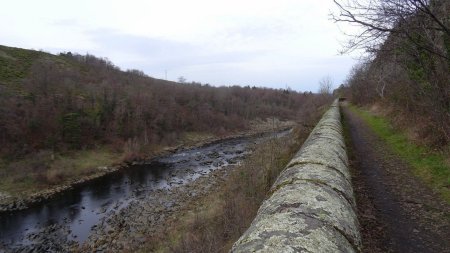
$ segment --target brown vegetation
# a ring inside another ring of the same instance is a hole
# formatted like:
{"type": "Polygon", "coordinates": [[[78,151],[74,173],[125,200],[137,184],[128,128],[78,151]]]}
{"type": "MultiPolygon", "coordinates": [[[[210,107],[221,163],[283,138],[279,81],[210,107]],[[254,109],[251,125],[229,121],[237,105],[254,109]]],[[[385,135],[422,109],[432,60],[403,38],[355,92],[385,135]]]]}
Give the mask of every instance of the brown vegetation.
{"type": "Polygon", "coordinates": [[[348,49],[363,48],[369,53],[368,58],[353,69],[342,91],[346,91],[346,96],[351,96],[353,102],[359,105],[371,105],[375,103],[381,104],[385,108],[389,108],[390,116],[404,127],[413,129],[420,141],[432,146],[442,148],[450,143],[450,18],[450,5],[448,1],[426,0],[389,0],[385,1],[377,0],[365,1],[354,0],[350,1],[335,1],[340,9],[340,13],[334,16],[335,21],[356,23],[362,28],[362,32],[353,36],[350,41],[348,49]]]}
{"type": "Polygon", "coordinates": [[[1,53],[0,59],[7,69],[17,69],[16,62],[21,61],[28,63],[28,68],[15,72],[5,71],[0,87],[0,139],[2,143],[0,154],[8,159],[19,158],[29,153],[44,149],[61,150],[90,148],[100,144],[108,143],[119,149],[125,148],[134,151],[144,146],[174,143],[185,132],[206,132],[221,134],[247,129],[250,120],[275,116],[281,119],[298,119],[305,104],[320,102],[312,101],[315,96],[309,93],[300,93],[290,90],[279,90],[264,88],[234,86],[230,87],[213,87],[194,82],[181,84],[152,78],[136,70],[123,72],[106,59],[102,59],[89,55],[82,56],[68,53],[55,56],[44,53],[5,47],[0,47],[1,53]]]}
{"type": "Polygon", "coordinates": [[[329,96],[295,92],[289,89],[281,90],[265,88],[232,86],[228,87],[213,87],[207,84],[193,83],[178,83],[152,78],[137,70],[122,71],[107,59],[69,53],[54,55],[43,52],[0,46],[0,176],[4,177],[0,190],[15,194],[24,189],[34,189],[44,187],[96,172],[98,167],[156,153],[165,147],[185,144],[192,141],[192,136],[213,136],[218,137],[245,131],[252,127],[252,122],[262,122],[269,118],[275,117],[281,120],[304,120],[320,106],[329,101],[329,96]]]}

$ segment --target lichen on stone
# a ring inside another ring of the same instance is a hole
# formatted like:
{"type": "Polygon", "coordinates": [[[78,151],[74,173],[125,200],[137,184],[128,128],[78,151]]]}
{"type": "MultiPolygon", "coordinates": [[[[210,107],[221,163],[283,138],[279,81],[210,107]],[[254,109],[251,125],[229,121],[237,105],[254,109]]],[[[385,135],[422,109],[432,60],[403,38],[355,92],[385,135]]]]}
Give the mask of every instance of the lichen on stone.
{"type": "Polygon", "coordinates": [[[263,203],[250,227],[233,246],[231,252],[360,252],[361,244],[358,221],[355,212],[356,206],[350,179],[349,166],[340,118],[340,114],[337,99],[324,115],[305,142],[277,179],[271,189],[269,197],[263,203]]]}

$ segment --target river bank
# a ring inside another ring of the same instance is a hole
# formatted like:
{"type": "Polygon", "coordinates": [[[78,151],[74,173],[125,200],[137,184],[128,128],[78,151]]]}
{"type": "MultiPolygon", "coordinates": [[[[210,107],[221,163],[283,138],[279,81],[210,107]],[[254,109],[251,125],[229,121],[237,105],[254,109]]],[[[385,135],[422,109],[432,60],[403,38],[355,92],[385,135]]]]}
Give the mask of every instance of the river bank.
{"type": "Polygon", "coordinates": [[[66,180],[61,180],[61,182],[47,185],[38,189],[32,188],[26,191],[12,194],[9,192],[0,192],[0,213],[23,210],[48,200],[64,192],[83,185],[94,180],[130,167],[132,165],[143,163],[157,157],[168,155],[181,150],[196,148],[226,140],[230,140],[238,138],[253,137],[275,131],[279,131],[290,128],[296,124],[290,121],[267,120],[265,121],[254,121],[248,131],[231,134],[224,136],[198,135],[193,138],[187,137],[177,145],[160,148],[148,155],[139,155],[135,156],[131,159],[125,157],[121,154],[115,154],[117,158],[110,164],[103,164],[94,168],[88,168],[86,173],[74,178],[66,180]]]}
{"type": "MultiPolygon", "coordinates": [[[[182,196],[186,198],[202,194],[210,189],[210,184],[214,185],[214,179],[220,177],[217,171],[225,171],[237,164],[249,154],[252,145],[273,138],[290,133],[290,131],[283,131],[278,134],[257,134],[231,138],[221,141],[210,142],[191,149],[179,148],[169,154],[153,159],[129,164],[130,168],[119,170],[115,173],[110,173],[58,194],[51,199],[28,209],[7,213],[0,216],[0,236],[2,240],[0,248],[8,252],[19,252],[33,250],[61,252],[72,251],[80,245],[89,245],[98,249],[105,245],[111,250],[114,243],[110,241],[104,242],[103,238],[112,238],[113,233],[133,232],[133,238],[140,238],[132,231],[127,231],[127,227],[140,227],[135,224],[146,224],[141,219],[149,216],[141,212],[146,211],[157,213],[151,217],[164,217],[172,209],[153,209],[162,204],[167,208],[176,208],[176,204],[184,201],[182,196]]],[[[119,240],[125,243],[129,240],[119,240]]],[[[151,223],[149,227],[156,227],[151,223]]]]}

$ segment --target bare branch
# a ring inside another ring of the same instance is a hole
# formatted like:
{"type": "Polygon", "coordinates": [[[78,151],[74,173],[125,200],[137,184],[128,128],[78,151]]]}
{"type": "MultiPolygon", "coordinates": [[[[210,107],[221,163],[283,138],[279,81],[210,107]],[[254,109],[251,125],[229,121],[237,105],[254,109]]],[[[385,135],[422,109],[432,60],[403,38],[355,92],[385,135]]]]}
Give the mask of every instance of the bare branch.
{"type": "Polygon", "coordinates": [[[380,50],[382,44],[390,37],[395,36],[409,40],[415,46],[442,58],[449,59],[447,52],[443,51],[441,47],[436,45],[437,42],[429,36],[426,38],[421,35],[427,31],[443,32],[450,36],[450,29],[445,20],[440,18],[442,16],[441,9],[448,8],[443,1],[423,0],[333,0],[338,8],[338,13],[332,13],[331,18],[336,22],[350,23],[358,26],[363,29],[359,33],[351,35],[344,52],[348,52],[358,49],[363,49],[369,53],[375,53],[380,50]]]}

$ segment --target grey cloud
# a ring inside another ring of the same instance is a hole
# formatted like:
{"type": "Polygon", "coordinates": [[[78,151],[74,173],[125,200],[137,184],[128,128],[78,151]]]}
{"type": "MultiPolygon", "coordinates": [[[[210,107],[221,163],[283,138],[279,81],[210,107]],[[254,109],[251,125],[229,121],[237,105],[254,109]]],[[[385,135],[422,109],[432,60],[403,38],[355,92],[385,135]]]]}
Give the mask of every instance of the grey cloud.
{"type": "Polygon", "coordinates": [[[81,26],[78,20],[74,19],[63,19],[59,20],[56,20],[49,23],[52,25],[57,26],[61,26],[66,28],[70,28],[79,27],[81,26]]]}
{"type": "Polygon", "coordinates": [[[161,39],[130,35],[108,30],[98,30],[88,32],[93,41],[100,46],[102,52],[119,52],[141,58],[145,60],[145,64],[148,68],[152,66],[157,67],[165,66],[167,68],[175,68],[199,65],[226,63],[233,63],[245,61],[264,53],[260,51],[228,52],[216,52],[207,50],[200,45],[179,42],[161,39]]]}
{"type": "MultiPolygon", "coordinates": [[[[165,70],[168,70],[168,79],[173,80],[182,75],[192,81],[208,82],[214,85],[225,85],[234,84],[264,86],[283,88],[287,85],[297,90],[316,90],[317,81],[322,75],[330,74],[334,76],[336,83],[344,79],[352,60],[345,57],[333,56],[318,58],[292,54],[288,55],[281,55],[276,52],[256,50],[246,50],[226,52],[219,50],[206,49],[200,45],[167,40],[159,38],[151,38],[126,34],[116,31],[103,29],[86,31],[86,34],[99,48],[89,52],[95,55],[109,58],[116,64],[122,68],[130,68],[142,70],[151,76],[164,79],[165,70]],[[261,65],[261,69],[255,68],[263,58],[270,63],[261,65]]],[[[223,36],[231,36],[236,33],[255,38],[266,35],[266,33],[281,34],[289,32],[289,28],[279,27],[279,25],[267,26],[250,23],[244,27],[226,30],[223,36]]],[[[66,24],[71,22],[66,20],[66,24]]],[[[69,49],[61,49],[65,51],[69,49]]]]}
{"type": "Polygon", "coordinates": [[[271,39],[284,36],[289,35],[295,32],[294,27],[289,23],[278,19],[274,20],[269,20],[265,19],[261,20],[257,19],[247,19],[239,23],[239,26],[230,28],[222,32],[225,36],[229,36],[238,35],[244,38],[255,39],[271,39]]]}

